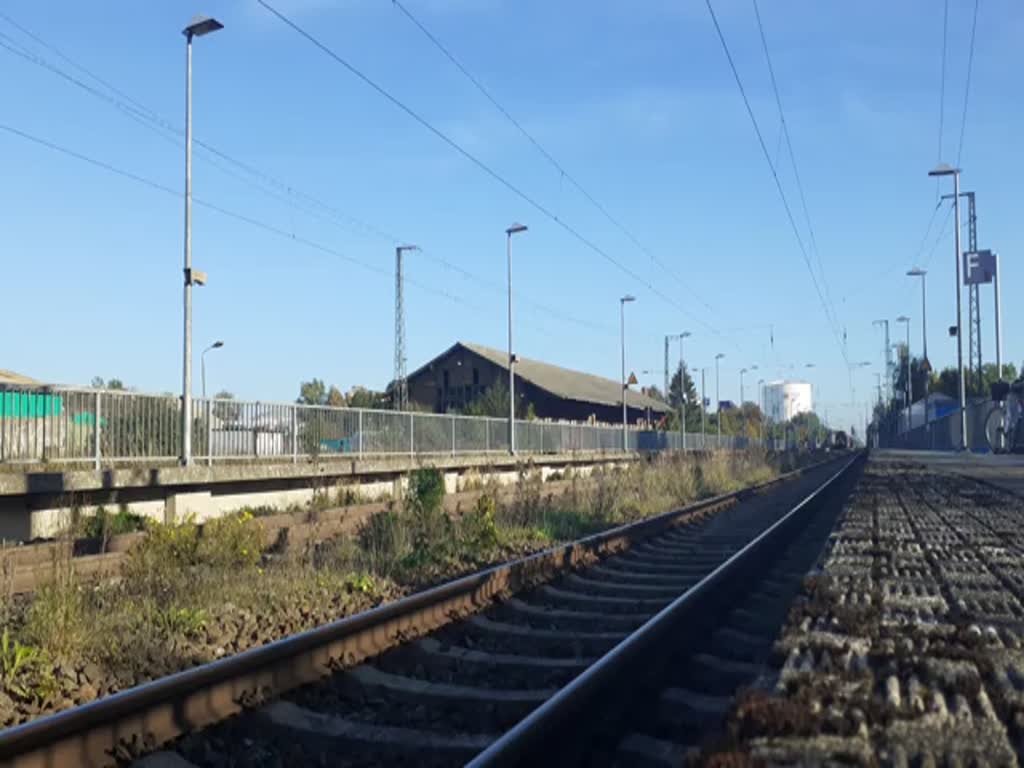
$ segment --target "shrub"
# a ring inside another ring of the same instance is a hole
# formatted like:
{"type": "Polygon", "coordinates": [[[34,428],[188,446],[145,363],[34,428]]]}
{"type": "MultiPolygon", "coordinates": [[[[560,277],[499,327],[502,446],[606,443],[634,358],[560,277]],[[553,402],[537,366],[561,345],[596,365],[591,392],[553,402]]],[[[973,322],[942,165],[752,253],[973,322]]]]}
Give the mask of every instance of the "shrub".
{"type": "Polygon", "coordinates": [[[479,497],[471,510],[464,515],[460,522],[460,537],[462,544],[472,549],[487,552],[498,546],[499,540],[496,518],[496,501],[492,496],[485,494],[479,497]]]}
{"type": "Polygon", "coordinates": [[[203,527],[196,552],[199,563],[213,567],[236,568],[246,569],[251,568],[260,562],[263,548],[263,533],[261,525],[254,521],[252,513],[243,512],[208,521],[203,527]]]}
{"type": "Polygon", "coordinates": [[[43,701],[53,693],[56,687],[50,670],[48,657],[43,650],[35,646],[23,644],[10,635],[9,629],[5,627],[0,638],[0,682],[5,690],[24,700],[43,701]]]}
{"type": "Polygon", "coordinates": [[[356,556],[359,565],[364,565],[370,572],[386,578],[394,578],[402,571],[402,563],[411,553],[413,548],[408,529],[396,511],[390,509],[373,514],[362,526],[357,535],[360,551],[356,556]]]}
{"type": "Polygon", "coordinates": [[[61,546],[55,551],[52,578],[37,590],[29,610],[24,628],[27,638],[35,644],[44,648],[56,658],[72,660],[77,658],[86,639],[85,595],[72,567],[70,546],[61,546]]]}
{"type": "Polygon", "coordinates": [[[413,555],[416,560],[426,561],[436,559],[441,551],[450,541],[451,527],[450,520],[443,510],[444,480],[441,472],[433,468],[425,468],[414,471],[410,476],[405,508],[413,538],[413,555]]]}
{"type": "Polygon", "coordinates": [[[103,506],[99,506],[93,515],[81,518],[79,534],[86,538],[97,538],[106,541],[113,536],[139,531],[145,529],[145,517],[129,512],[126,506],[122,505],[115,514],[109,513],[103,506]]]}

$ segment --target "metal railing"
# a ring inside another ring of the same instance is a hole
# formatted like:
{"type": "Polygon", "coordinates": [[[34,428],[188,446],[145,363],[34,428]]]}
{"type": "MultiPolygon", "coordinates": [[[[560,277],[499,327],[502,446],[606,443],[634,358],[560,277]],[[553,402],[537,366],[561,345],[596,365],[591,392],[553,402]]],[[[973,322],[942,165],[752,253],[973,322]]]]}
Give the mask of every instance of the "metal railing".
{"type": "MultiPolygon", "coordinates": [[[[916,450],[952,451],[959,449],[961,428],[960,409],[957,408],[925,424],[901,432],[897,431],[894,424],[890,425],[891,429],[880,428],[878,439],[880,448],[890,448],[916,450]]],[[[986,453],[991,452],[991,446],[986,431],[986,420],[995,405],[992,400],[981,400],[967,404],[967,444],[969,452],[986,453]]]]}
{"type": "MultiPolygon", "coordinates": [[[[197,463],[262,459],[284,461],[317,458],[388,455],[449,455],[475,453],[508,453],[508,423],[506,419],[205,398],[195,398],[193,410],[192,455],[197,463]]],[[[97,469],[105,463],[176,461],[182,450],[180,398],[170,395],[151,395],[125,391],[63,387],[0,387],[0,463],[92,463],[97,469]]],[[[622,426],[535,421],[515,422],[517,454],[621,452],[622,426]]],[[[628,451],[677,451],[683,449],[680,433],[632,429],[627,430],[628,451]]],[[[744,438],[687,433],[687,450],[743,449],[757,443],[744,438]]]]}

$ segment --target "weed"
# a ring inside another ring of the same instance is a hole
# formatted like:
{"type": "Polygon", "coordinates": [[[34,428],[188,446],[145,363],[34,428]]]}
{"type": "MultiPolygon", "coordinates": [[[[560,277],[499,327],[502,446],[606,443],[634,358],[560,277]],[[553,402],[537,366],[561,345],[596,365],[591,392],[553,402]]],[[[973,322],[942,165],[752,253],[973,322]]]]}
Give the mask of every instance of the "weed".
{"type": "Polygon", "coordinates": [[[182,635],[186,637],[196,637],[206,628],[208,617],[204,609],[171,606],[166,608],[153,610],[151,617],[154,625],[159,632],[171,637],[182,635]]]}
{"type": "Polygon", "coordinates": [[[203,527],[196,554],[200,562],[208,566],[225,568],[250,569],[261,561],[263,542],[263,531],[259,523],[254,521],[252,514],[243,512],[208,521],[203,527]]]}
{"type": "Polygon", "coordinates": [[[121,505],[116,513],[111,514],[101,505],[96,510],[94,514],[80,518],[78,526],[78,535],[87,538],[103,539],[104,544],[113,536],[139,531],[145,529],[145,518],[129,511],[125,505],[121,505]]]}
{"type": "Polygon", "coordinates": [[[394,578],[400,574],[403,562],[414,550],[408,528],[400,518],[399,513],[392,509],[383,511],[373,514],[360,529],[358,535],[359,553],[354,557],[371,572],[387,578],[394,578]]]}
{"type": "Polygon", "coordinates": [[[46,649],[53,656],[60,659],[73,659],[77,658],[86,639],[87,628],[83,590],[72,567],[70,541],[61,541],[54,551],[51,579],[37,590],[29,610],[25,626],[26,636],[36,644],[46,649]]]}
{"type": "Polygon", "coordinates": [[[499,537],[496,519],[496,502],[493,496],[485,494],[479,497],[471,510],[461,517],[459,528],[460,543],[474,551],[489,552],[499,545],[499,537]]]}
{"type": "Polygon", "coordinates": [[[54,688],[52,674],[49,669],[46,654],[38,647],[24,644],[11,636],[8,629],[4,628],[0,640],[0,680],[5,690],[24,700],[42,701],[49,697],[54,688]]]}

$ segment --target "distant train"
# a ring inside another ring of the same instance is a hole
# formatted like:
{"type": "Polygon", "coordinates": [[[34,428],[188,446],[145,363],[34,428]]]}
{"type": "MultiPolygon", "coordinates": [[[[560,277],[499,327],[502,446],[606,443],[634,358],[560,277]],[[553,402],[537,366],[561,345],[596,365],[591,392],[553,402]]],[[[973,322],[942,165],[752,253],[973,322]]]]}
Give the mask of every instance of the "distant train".
{"type": "Polygon", "coordinates": [[[834,451],[842,451],[849,450],[850,446],[850,441],[847,435],[844,431],[839,430],[830,433],[827,442],[827,449],[834,451]]]}

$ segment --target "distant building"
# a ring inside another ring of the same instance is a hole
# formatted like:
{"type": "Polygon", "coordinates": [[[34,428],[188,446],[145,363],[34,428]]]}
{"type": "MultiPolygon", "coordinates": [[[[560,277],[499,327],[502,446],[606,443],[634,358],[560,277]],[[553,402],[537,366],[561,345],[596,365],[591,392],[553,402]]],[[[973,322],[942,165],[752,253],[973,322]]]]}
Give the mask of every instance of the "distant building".
{"type": "Polygon", "coordinates": [[[39,386],[41,383],[31,378],[6,369],[0,369],[0,386],[4,385],[19,386],[39,386]]]}
{"type": "MultiPolygon", "coordinates": [[[[537,418],[583,422],[622,423],[621,382],[520,357],[515,364],[517,413],[521,404],[531,403],[537,418]]],[[[408,375],[409,400],[440,413],[461,410],[497,385],[508,388],[508,352],[466,342],[457,342],[450,348],[408,375]]],[[[649,419],[655,422],[671,410],[666,403],[630,389],[627,394],[628,419],[630,423],[649,419]]]]}
{"type": "Polygon", "coordinates": [[[765,416],[775,423],[788,421],[800,413],[813,413],[812,388],[808,382],[784,380],[766,383],[764,390],[765,405],[765,416]]]}

